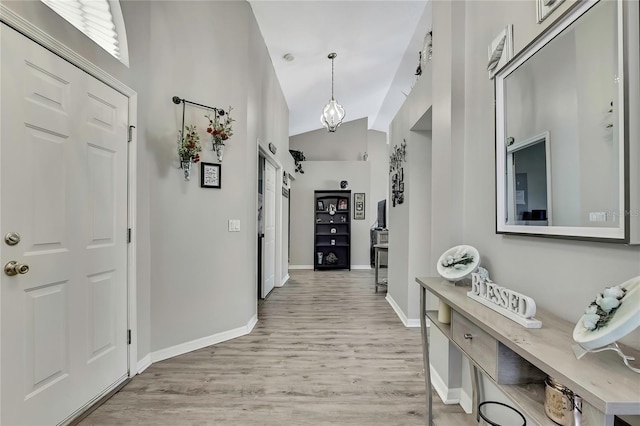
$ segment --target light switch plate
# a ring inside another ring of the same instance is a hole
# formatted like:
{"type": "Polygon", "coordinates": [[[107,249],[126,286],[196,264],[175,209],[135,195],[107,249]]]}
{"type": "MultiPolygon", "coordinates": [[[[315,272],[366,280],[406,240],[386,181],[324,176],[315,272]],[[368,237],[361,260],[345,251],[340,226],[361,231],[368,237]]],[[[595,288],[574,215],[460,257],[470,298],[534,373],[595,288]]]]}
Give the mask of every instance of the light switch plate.
{"type": "Polygon", "coordinates": [[[228,222],[228,231],[231,232],[240,232],[240,220],[236,219],[230,219],[228,222]]]}

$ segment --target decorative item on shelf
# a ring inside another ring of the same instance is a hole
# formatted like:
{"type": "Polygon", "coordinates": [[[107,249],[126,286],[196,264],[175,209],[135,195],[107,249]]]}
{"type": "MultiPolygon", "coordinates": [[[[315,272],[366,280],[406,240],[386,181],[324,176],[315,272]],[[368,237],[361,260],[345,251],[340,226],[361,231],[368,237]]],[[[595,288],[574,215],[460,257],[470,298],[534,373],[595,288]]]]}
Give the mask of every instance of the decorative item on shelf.
{"type": "Polygon", "coordinates": [[[328,211],[331,216],[335,215],[336,211],[336,205],[332,203],[330,203],[329,206],[328,211]]]}
{"type": "Polygon", "coordinates": [[[323,254],[322,252],[318,252],[316,253],[317,257],[317,263],[318,265],[322,265],[323,263],[323,254]]]}
{"type": "Polygon", "coordinates": [[[367,152],[365,151],[362,156],[362,160],[364,161],[368,161],[369,156],[367,152]]]}
{"type": "Polygon", "coordinates": [[[330,231],[331,234],[336,234],[337,231],[336,228],[331,228],[330,231]]]}
{"type": "Polygon", "coordinates": [[[209,114],[204,115],[209,121],[209,125],[206,132],[211,135],[212,149],[217,153],[218,161],[222,162],[225,144],[224,141],[228,140],[233,134],[232,124],[234,120],[230,114],[233,108],[229,107],[227,111],[220,109],[214,109],[213,116],[209,114]]]}
{"type": "Polygon", "coordinates": [[[335,254],[334,252],[329,252],[329,254],[327,255],[325,260],[326,264],[331,265],[335,264],[337,263],[339,259],[338,258],[335,254]]]}
{"type": "MultiPolygon", "coordinates": [[[[541,321],[534,318],[536,311],[536,306],[535,302],[532,298],[498,285],[492,282],[486,269],[478,267],[476,272],[471,273],[472,278],[471,289],[467,294],[468,297],[482,304],[521,325],[527,328],[541,328],[541,321]]],[[[445,263],[449,263],[448,259],[445,263]]]]}
{"type": "Polygon", "coordinates": [[[576,325],[573,332],[573,339],[577,344],[573,346],[574,353],[578,359],[582,358],[586,353],[610,350],[618,353],[626,366],[636,373],[640,373],[640,368],[633,367],[630,363],[634,358],[624,354],[616,341],[622,338],[640,326],[640,275],[616,286],[606,288],[602,293],[598,294],[591,304],[586,308],[585,312],[576,325]]]}
{"type": "Polygon", "coordinates": [[[578,426],[582,424],[582,398],[574,393],[573,391],[561,384],[548,375],[545,381],[545,390],[544,409],[547,416],[557,424],[567,426],[578,426]]]}
{"type": "Polygon", "coordinates": [[[449,249],[441,255],[437,263],[437,270],[440,275],[447,280],[455,282],[466,278],[472,273],[476,271],[480,263],[480,256],[478,252],[474,247],[466,245],[460,245],[449,249]]]}
{"type": "Polygon", "coordinates": [[[344,190],[347,189],[348,189],[349,185],[347,180],[344,180],[340,181],[340,188],[344,190]]]}
{"type": "Polygon", "coordinates": [[[343,210],[341,211],[347,210],[347,203],[346,199],[340,199],[338,202],[337,210],[343,210]]]}
{"type": "Polygon", "coordinates": [[[192,164],[197,163],[200,159],[199,153],[202,151],[199,135],[195,125],[189,125],[184,130],[179,132],[178,145],[177,151],[180,158],[181,166],[184,173],[184,179],[189,182],[191,175],[192,164]]]}
{"type": "Polygon", "coordinates": [[[342,223],[345,223],[347,219],[346,218],[345,216],[341,216],[341,218],[340,218],[342,223]]]}
{"type": "Polygon", "coordinates": [[[335,239],[331,239],[330,241],[330,245],[334,246],[336,244],[336,240],[335,239]]]}
{"type": "Polygon", "coordinates": [[[325,209],[324,202],[322,200],[318,200],[317,203],[316,207],[317,211],[325,211],[325,209]]]}
{"type": "Polygon", "coordinates": [[[335,53],[330,53],[328,57],[331,61],[332,66],[331,81],[331,98],[328,104],[323,109],[320,119],[325,128],[330,132],[335,132],[342,123],[345,116],[345,111],[343,107],[337,103],[334,97],[334,60],[338,55],[335,53]]]}
{"type": "Polygon", "coordinates": [[[323,220],[319,217],[316,218],[316,223],[321,223],[322,221],[323,220]]]}
{"type": "Polygon", "coordinates": [[[301,162],[306,160],[306,159],[302,151],[294,150],[289,150],[290,153],[294,160],[295,166],[295,172],[300,172],[298,173],[304,174],[304,171],[302,170],[302,166],[301,162]]]}

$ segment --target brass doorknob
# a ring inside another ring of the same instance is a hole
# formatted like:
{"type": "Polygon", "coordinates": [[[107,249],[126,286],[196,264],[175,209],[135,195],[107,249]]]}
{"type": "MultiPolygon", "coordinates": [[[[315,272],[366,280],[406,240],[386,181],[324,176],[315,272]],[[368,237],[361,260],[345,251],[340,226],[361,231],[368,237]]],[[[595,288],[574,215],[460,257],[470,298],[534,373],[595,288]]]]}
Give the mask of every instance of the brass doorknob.
{"type": "Polygon", "coordinates": [[[13,276],[19,274],[25,274],[30,271],[29,270],[29,266],[25,264],[21,264],[15,261],[9,261],[5,266],[4,270],[6,274],[6,275],[13,276]]]}

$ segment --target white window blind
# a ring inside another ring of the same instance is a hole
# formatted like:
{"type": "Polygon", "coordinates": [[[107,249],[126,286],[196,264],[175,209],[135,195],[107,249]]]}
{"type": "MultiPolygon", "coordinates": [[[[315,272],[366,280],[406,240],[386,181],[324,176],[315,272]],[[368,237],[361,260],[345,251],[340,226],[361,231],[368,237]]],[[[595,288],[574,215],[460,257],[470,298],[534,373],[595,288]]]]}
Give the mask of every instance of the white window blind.
{"type": "Polygon", "coordinates": [[[115,0],[40,0],[46,5],[90,38],[101,47],[128,67],[128,53],[125,27],[119,2],[115,0]]]}

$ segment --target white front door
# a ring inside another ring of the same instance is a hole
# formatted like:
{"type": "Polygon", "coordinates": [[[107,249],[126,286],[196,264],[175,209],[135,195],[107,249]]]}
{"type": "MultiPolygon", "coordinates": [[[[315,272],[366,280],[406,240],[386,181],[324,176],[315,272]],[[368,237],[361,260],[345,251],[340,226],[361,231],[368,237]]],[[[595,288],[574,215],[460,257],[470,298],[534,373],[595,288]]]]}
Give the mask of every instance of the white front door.
{"type": "Polygon", "coordinates": [[[8,425],[50,425],[60,423],[126,377],[128,372],[127,349],[127,137],[128,99],[84,72],[2,24],[0,32],[1,43],[0,226],[0,323],[1,335],[0,370],[0,423],[8,425]],[[24,274],[8,275],[3,268],[11,260],[30,267],[24,274]],[[9,233],[20,233],[20,241],[13,246],[4,237],[9,233]]]}
{"type": "Polygon", "coordinates": [[[264,228],[264,240],[263,271],[264,277],[263,281],[262,298],[266,297],[270,291],[274,288],[275,282],[275,262],[276,258],[275,253],[276,209],[276,197],[275,193],[276,187],[276,168],[266,159],[264,173],[264,196],[263,200],[264,228]]]}

